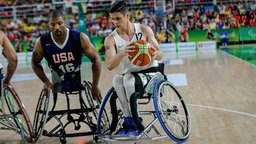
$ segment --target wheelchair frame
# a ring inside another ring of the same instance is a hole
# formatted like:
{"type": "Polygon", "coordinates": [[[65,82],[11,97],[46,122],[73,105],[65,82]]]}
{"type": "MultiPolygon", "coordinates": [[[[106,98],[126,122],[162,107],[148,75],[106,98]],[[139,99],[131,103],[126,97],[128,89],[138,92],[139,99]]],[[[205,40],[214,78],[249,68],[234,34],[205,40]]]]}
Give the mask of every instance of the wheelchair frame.
{"type": "Polygon", "coordinates": [[[0,113],[2,113],[0,116],[0,125],[1,125],[0,129],[3,130],[12,130],[21,135],[22,141],[28,142],[31,143],[33,142],[33,135],[32,126],[24,105],[21,100],[17,93],[11,85],[4,85],[3,82],[4,76],[2,73],[3,68],[0,68],[0,78],[1,80],[0,84],[1,100],[1,104],[0,113]]]}
{"type": "Polygon", "coordinates": [[[121,127],[123,120],[123,114],[120,108],[116,112],[111,109],[111,113],[118,114],[118,116],[112,115],[112,119],[110,127],[106,129],[102,129],[99,126],[101,123],[102,116],[102,112],[105,108],[107,106],[107,102],[110,101],[111,102],[110,107],[114,105],[112,100],[116,101],[117,97],[115,93],[115,89],[112,87],[108,92],[104,98],[101,105],[98,117],[98,135],[99,138],[109,142],[113,141],[117,142],[124,141],[133,141],[135,142],[143,140],[154,140],[166,137],[170,137],[174,141],[178,143],[186,142],[189,137],[191,129],[191,119],[189,111],[185,102],[178,91],[170,82],[165,79],[164,75],[158,73],[151,79],[145,89],[144,95],[137,99],[148,99],[148,102],[138,103],[141,104],[147,104],[153,99],[154,110],[149,111],[145,111],[139,110],[138,113],[142,116],[150,116],[153,118],[147,125],[144,129],[140,131],[139,135],[133,136],[122,136],[115,134],[119,131],[116,130],[121,127]],[[159,122],[164,132],[162,132],[158,129],[157,122],[159,122]],[[165,93],[169,91],[171,93],[165,93]],[[117,118],[117,120],[113,120],[117,118]]]}
{"type": "MultiPolygon", "coordinates": [[[[57,102],[57,94],[60,92],[55,92],[52,97],[52,92],[50,92],[50,95],[47,95],[43,89],[41,93],[38,102],[36,111],[34,117],[34,123],[33,128],[35,132],[34,139],[35,137],[35,142],[38,141],[41,135],[51,137],[59,137],[61,143],[66,143],[66,137],[71,137],[84,136],[93,135],[95,141],[98,141],[97,133],[97,129],[96,122],[98,114],[98,110],[100,106],[100,101],[94,101],[91,94],[91,88],[92,86],[90,82],[84,80],[84,89],[79,91],[63,92],[66,97],[67,103],[67,110],[54,110],[57,102]],[[70,108],[70,98],[69,100],[70,95],[78,95],[79,100],[80,104],[80,108],[76,109],[70,108]],[[51,124],[51,128],[46,129],[45,126],[50,120],[55,120],[57,124],[54,127],[54,124],[51,124]],[[73,125],[76,132],[70,132],[66,129],[71,125],[73,125]],[[89,127],[90,131],[79,131],[81,128],[81,126],[85,126],[89,127]],[[53,104],[51,110],[49,110],[51,103],[53,97],[53,104]],[[87,101],[84,100],[83,96],[86,97],[87,101]],[[83,90],[84,92],[84,96],[83,95],[83,90]],[[95,122],[92,121],[95,120],[95,122]]],[[[102,127],[108,127],[109,123],[105,112],[105,118],[103,123],[102,121],[102,127]]]]}

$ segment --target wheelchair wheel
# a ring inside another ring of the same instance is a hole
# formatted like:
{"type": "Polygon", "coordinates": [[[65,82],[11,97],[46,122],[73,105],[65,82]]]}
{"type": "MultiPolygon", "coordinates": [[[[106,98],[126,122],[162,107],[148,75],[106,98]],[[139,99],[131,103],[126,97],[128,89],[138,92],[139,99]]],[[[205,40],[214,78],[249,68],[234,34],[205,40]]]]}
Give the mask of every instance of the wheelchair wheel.
{"type": "Polygon", "coordinates": [[[116,138],[112,137],[112,134],[114,134],[121,128],[123,121],[122,117],[123,115],[123,114],[121,110],[120,104],[114,89],[113,86],[108,92],[104,98],[100,106],[97,122],[97,126],[98,134],[99,135],[101,139],[108,140],[112,139],[113,140],[116,138]],[[103,128],[102,123],[103,123],[105,118],[107,118],[110,123],[107,126],[106,124],[103,128]],[[104,115],[108,113],[110,115],[104,115]]]}
{"type": "MultiPolygon", "coordinates": [[[[90,82],[86,81],[84,82],[85,84],[85,91],[89,105],[91,106],[89,107],[94,107],[97,109],[93,111],[94,116],[96,119],[97,121],[98,117],[98,116],[100,109],[101,102],[98,100],[93,100],[91,92],[92,84],[90,82]]],[[[101,116],[101,120],[100,125],[97,126],[100,126],[100,129],[107,128],[108,128],[110,124],[107,113],[105,109],[106,108],[102,108],[101,116]]]]}
{"type": "Polygon", "coordinates": [[[25,109],[25,107],[18,95],[14,89],[11,85],[4,85],[3,92],[3,94],[6,104],[2,103],[2,107],[4,107],[9,110],[8,111],[6,114],[6,112],[2,112],[6,115],[7,115],[11,116],[6,118],[8,118],[8,122],[12,125],[13,129],[21,135],[22,139],[30,143],[33,142],[32,134],[32,128],[30,120],[27,113],[25,109]],[[16,128],[13,127],[14,125],[15,123],[16,128]]]}
{"type": "Polygon", "coordinates": [[[49,96],[48,94],[47,96],[45,90],[42,90],[39,98],[38,101],[34,117],[33,126],[34,133],[33,138],[34,136],[34,142],[37,142],[40,137],[41,136],[44,129],[44,127],[48,117],[49,107],[52,96],[52,91],[49,92],[49,96]]]}
{"type": "Polygon", "coordinates": [[[160,80],[155,84],[154,89],[153,95],[154,101],[154,105],[156,112],[158,118],[161,125],[168,136],[172,139],[178,143],[182,143],[186,141],[188,138],[190,134],[191,126],[191,120],[189,111],[183,99],[179,93],[172,85],[170,82],[164,80],[160,80]]]}

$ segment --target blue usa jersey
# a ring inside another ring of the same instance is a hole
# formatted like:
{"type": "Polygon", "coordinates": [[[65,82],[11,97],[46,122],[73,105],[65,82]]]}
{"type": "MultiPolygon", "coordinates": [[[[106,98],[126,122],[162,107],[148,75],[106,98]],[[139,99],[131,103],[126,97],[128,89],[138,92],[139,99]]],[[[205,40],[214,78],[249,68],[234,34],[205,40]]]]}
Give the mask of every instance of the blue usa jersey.
{"type": "Polygon", "coordinates": [[[63,44],[64,45],[59,45],[55,42],[54,41],[51,35],[51,33],[48,33],[44,35],[39,39],[41,39],[41,43],[43,50],[45,59],[47,60],[49,66],[52,70],[56,71],[59,76],[62,77],[62,76],[74,78],[75,77],[79,79],[80,79],[80,69],[82,61],[82,56],[83,52],[80,40],[80,32],[75,31],[69,29],[68,28],[67,37],[63,44]]]}

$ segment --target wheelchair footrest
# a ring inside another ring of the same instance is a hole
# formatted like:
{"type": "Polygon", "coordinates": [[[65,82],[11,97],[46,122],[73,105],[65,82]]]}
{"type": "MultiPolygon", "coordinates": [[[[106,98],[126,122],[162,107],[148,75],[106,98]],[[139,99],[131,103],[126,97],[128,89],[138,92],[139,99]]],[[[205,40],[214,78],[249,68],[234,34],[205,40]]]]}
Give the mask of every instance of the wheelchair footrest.
{"type": "Polygon", "coordinates": [[[86,109],[75,109],[65,110],[61,110],[49,111],[49,114],[47,115],[55,115],[53,116],[57,115],[61,115],[66,113],[73,114],[73,113],[77,114],[83,112],[91,112],[95,110],[95,108],[88,108],[86,109]]]}
{"type": "Polygon", "coordinates": [[[87,136],[96,134],[96,132],[90,131],[86,132],[72,133],[63,134],[57,133],[59,134],[53,133],[49,133],[45,131],[44,131],[42,135],[44,136],[51,137],[64,137],[62,136],[67,137],[74,137],[83,136],[87,136]]]}
{"type": "Polygon", "coordinates": [[[120,135],[103,135],[105,136],[100,136],[100,138],[105,140],[108,141],[137,141],[139,138],[139,136],[130,136],[126,135],[128,136],[120,135]]]}

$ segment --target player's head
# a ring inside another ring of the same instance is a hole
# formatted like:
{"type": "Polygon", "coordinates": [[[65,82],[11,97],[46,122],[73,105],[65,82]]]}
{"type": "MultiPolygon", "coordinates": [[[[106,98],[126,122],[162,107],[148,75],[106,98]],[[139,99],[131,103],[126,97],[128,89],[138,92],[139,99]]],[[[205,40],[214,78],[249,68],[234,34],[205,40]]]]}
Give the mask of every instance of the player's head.
{"type": "Polygon", "coordinates": [[[51,32],[52,32],[55,37],[62,37],[66,31],[66,25],[64,17],[64,14],[59,10],[55,10],[50,14],[49,21],[49,28],[51,32]]]}
{"type": "Polygon", "coordinates": [[[129,14],[127,4],[122,0],[117,0],[116,2],[112,4],[109,10],[110,16],[114,25],[117,27],[122,26],[120,25],[124,25],[125,22],[129,21],[129,14]]]}

